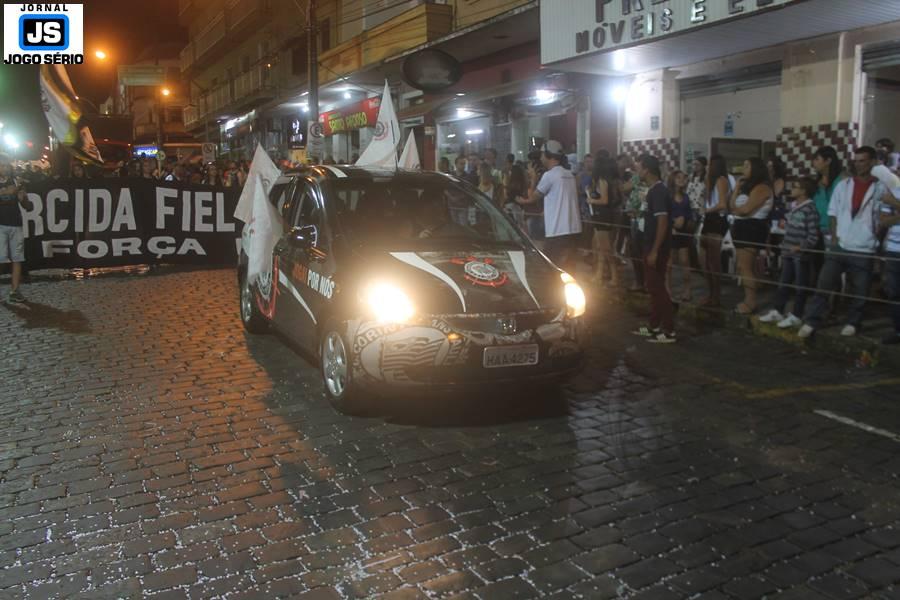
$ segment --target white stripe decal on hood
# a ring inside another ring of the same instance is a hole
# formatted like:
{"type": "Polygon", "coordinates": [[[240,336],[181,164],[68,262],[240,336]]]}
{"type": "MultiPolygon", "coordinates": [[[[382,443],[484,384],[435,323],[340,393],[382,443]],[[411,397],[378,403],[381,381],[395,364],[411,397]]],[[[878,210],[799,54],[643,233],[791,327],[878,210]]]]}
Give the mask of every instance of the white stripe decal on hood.
{"type": "Polygon", "coordinates": [[[298,291],[293,285],[286,274],[279,271],[279,282],[285,286],[290,291],[292,295],[301,305],[307,312],[314,323],[318,323],[313,313],[298,291]]]}
{"type": "Polygon", "coordinates": [[[456,283],[450,276],[422,258],[415,253],[409,252],[395,252],[390,255],[411,266],[428,273],[441,280],[449,286],[458,296],[462,305],[463,312],[466,312],[466,303],[462,291],[456,283]]]}
{"type": "Polygon", "coordinates": [[[510,260],[517,275],[523,286],[535,303],[538,309],[542,308],[538,302],[531,289],[526,276],[526,264],[524,252],[520,251],[509,251],[510,260]]]}

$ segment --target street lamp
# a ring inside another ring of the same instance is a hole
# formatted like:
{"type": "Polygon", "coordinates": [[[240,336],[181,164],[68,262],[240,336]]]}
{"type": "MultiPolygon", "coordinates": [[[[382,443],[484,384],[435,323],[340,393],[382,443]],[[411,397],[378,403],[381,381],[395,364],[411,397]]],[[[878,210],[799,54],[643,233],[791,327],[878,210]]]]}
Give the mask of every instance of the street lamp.
{"type": "Polygon", "coordinates": [[[15,138],[12,134],[5,134],[3,137],[5,143],[13,152],[13,157],[14,163],[17,159],[17,150],[20,146],[19,142],[15,138]]]}
{"type": "Polygon", "coordinates": [[[162,95],[165,96],[169,96],[171,93],[170,89],[164,87],[161,91],[162,95]]]}
{"type": "Polygon", "coordinates": [[[107,58],[107,53],[104,51],[99,49],[94,52],[97,59],[104,60],[107,58]]]}

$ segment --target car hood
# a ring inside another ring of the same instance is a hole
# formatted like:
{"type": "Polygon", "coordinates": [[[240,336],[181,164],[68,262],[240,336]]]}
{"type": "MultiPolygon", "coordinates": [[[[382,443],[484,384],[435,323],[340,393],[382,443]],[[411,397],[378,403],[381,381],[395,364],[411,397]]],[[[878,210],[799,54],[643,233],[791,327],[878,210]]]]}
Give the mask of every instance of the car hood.
{"type": "Polygon", "coordinates": [[[429,314],[474,314],[520,312],[549,309],[562,309],[565,304],[563,286],[559,272],[545,257],[536,251],[504,250],[500,251],[463,251],[383,252],[369,256],[364,269],[365,277],[390,281],[402,287],[411,298],[419,312],[429,314]]]}

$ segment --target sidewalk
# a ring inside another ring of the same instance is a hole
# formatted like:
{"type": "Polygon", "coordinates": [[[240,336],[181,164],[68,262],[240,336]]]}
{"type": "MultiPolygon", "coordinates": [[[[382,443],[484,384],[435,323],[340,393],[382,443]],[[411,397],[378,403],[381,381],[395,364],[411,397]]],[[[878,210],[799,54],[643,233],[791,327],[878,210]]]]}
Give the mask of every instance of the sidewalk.
{"type": "MultiPolygon", "coordinates": [[[[708,292],[705,280],[698,273],[694,273],[692,279],[693,302],[687,303],[676,303],[676,328],[679,320],[686,320],[701,326],[726,327],[730,329],[749,331],[756,335],[773,338],[802,348],[844,357],[854,361],[861,366],[880,366],[900,367],[900,346],[883,346],[880,341],[892,332],[892,327],[887,304],[873,301],[867,304],[866,317],[861,332],[853,337],[842,337],[840,333],[845,313],[845,299],[839,298],[825,326],[816,331],[812,337],[805,340],[798,337],[796,329],[780,330],[773,324],[760,323],[759,318],[771,308],[777,283],[762,286],[758,291],[759,309],[752,317],[737,314],[732,310],[744,296],[735,276],[724,275],[722,283],[722,308],[700,307],[698,302],[706,297],[708,292]]],[[[609,291],[606,295],[607,300],[624,304],[641,313],[649,312],[649,297],[646,293],[628,291],[634,284],[633,271],[626,266],[623,270],[624,289],[600,288],[609,291]]],[[[583,281],[590,281],[590,274],[582,262],[580,274],[583,281]]],[[[676,298],[681,292],[681,274],[676,270],[676,298]]],[[[877,281],[870,293],[878,295],[880,287],[877,281]]]]}

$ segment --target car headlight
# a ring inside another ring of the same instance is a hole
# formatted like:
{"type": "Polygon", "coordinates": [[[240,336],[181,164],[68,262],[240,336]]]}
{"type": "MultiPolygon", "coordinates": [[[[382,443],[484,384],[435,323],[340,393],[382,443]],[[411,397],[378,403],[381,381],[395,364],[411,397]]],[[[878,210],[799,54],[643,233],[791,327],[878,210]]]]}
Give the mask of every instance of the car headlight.
{"type": "Polygon", "coordinates": [[[586,298],[583,289],[570,274],[563,272],[560,275],[564,285],[564,290],[567,309],[567,316],[571,318],[579,317],[585,314],[586,308],[586,298]]]}
{"type": "Polygon", "coordinates": [[[410,320],[415,311],[412,303],[408,296],[400,288],[388,283],[376,283],[367,288],[364,295],[364,301],[370,310],[376,321],[384,323],[402,323],[410,320]]]}

